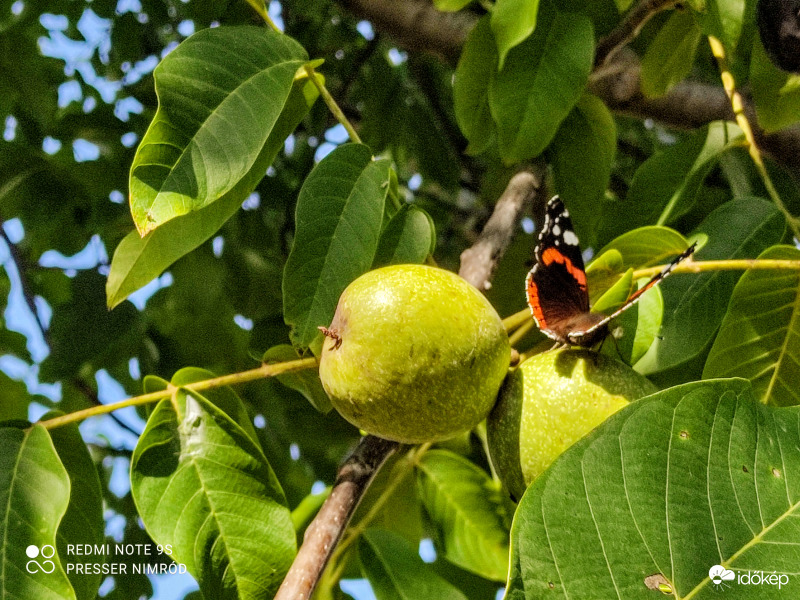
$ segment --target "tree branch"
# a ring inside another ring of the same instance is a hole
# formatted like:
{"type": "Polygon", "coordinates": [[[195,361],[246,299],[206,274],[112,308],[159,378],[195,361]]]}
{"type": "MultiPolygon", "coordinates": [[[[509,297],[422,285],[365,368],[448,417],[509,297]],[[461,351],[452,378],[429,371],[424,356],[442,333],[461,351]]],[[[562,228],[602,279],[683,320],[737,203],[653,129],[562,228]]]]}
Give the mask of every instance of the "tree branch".
{"type": "Polygon", "coordinates": [[[330,557],[355,510],[374,476],[386,460],[399,447],[398,443],[368,435],[360,440],[358,445],[339,470],[336,481],[330,495],[313,521],[306,530],[303,543],[274,600],[308,600],[319,581],[330,557]]]}
{"type": "Polygon", "coordinates": [[[461,264],[459,275],[481,291],[490,289],[490,282],[498,264],[513,237],[519,222],[519,216],[526,202],[531,203],[542,186],[544,171],[542,164],[527,170],[521,171],[513,176],[495,206],[492,214],[476,242],[461,254],[461,264]]]}
{"type": "Polygon", "coordinates": [[[445,13],[437,11],[429,1],[421,0],[339,0],[339,4],[358,17],[369,20],[379,29],[388,33],[403,46],[412,50],[422,50],[436,55],[452,65],[456,64],[467,34],[475,22],[474,16],[464,12],[445,13]]]}
{"type": "Polygon", "coordinates": [[[595,54],[595,66],[601,66],[612,57],[616,52],[635,38],[647,22],[657,13],[675,6],[679,0],[643,0],[631,10],[612,32],[598,42],[595,54]]]}

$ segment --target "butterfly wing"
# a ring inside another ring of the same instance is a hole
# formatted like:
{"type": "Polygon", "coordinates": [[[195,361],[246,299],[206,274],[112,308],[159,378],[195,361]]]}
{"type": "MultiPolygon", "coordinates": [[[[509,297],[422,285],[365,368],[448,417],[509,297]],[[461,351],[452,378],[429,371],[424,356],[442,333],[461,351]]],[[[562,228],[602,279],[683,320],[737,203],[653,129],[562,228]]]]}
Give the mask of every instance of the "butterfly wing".
{"type": "Polygon", "coordinates": [[[563,342],[565,333],[564,326],[576,316],[589,311],[589,302],[584,265],[577,237],[574,231],[569,214],[559,197],[555,196],[548,203],[545,215],[545,221],[535,251],[536,263],[527,278],[527,299],[534,318],[539,328],[549,336],[563,342]]]}

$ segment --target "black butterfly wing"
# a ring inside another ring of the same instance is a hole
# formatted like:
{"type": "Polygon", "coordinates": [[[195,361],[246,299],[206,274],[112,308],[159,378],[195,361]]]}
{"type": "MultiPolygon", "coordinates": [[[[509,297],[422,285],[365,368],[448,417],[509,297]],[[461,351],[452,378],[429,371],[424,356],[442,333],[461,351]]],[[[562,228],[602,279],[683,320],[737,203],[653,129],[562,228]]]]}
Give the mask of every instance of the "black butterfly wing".
{"type": "Polygon", "coordinates": [[[589,302],[584,265],[577,236],[574,231],[569,214],[557,195],[549,201],[546,209],[545,220],[535,251],[536,264],[529,274],[527,280],[527,293],[529,306],[540,329],[555,339],[563,339],[563,324],[580,314],[589,312],[589,302]]]}

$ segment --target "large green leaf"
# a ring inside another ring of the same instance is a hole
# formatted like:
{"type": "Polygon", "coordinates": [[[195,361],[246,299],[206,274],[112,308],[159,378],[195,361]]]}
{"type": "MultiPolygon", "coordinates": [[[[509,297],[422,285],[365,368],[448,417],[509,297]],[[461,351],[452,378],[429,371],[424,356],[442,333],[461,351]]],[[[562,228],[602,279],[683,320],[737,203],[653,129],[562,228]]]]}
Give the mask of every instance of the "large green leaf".
{"type": "MultiPolygon", "coordinates": [[[[729,299],[740,273],[731,271],[713,271],[700,274],[673,275],[661,285],[667,309],[661,334],[648,353],[637,365],[637,370],[646,374],[679,367],[706,351],[723,319],[729,299]]],[[[768,247],[780,242],[784,234],[785,220],[782,214],[771,202],[758,198],[742,198],[728,202],[717,209],[698,227],[695,234],[708,237],[708,241],[695,255],[697,261],[756,257],[768,247]]],[[[699,377],[701,368],[696,372],[680,367],[677,382],[699,377]]]]}
{"type": "MultiPolygon", "coordinates": [[[[67,575],[75,592],[77,600],[94,600],[103,577],[100,567],[105,561],[105,555],[93,552],[78,556],[68,550],[68,545],[101,545],[104,541],[103,497],[99,476],[93,460],[76,424],[57,427],[49,432],[56,451],[69,476],[70,486],[69,505],[59,525],[57,533],[57,547],[58,553],[64,563],[81,563],[85,566],[81,574],[76,569],[67,567],[67,575]]],[[[57,416],[62,413],[53,410],[41,418],[45,419],[57,416]]]]}
{"type": "Polygon", "coordinates": [[[378,600],[467,600],[460,591],[434,572],[431,567],[425,564],[414,550],[398,534],[378,529],[368,529],[362,536],[359,542],[359,557],[363,574],[368,579],[378,600]]]}
{"type": "Polygon", "coordinates": [[[317,328],[329,324],[333,316],[339,297],[349,283],[370,268],[377,249],[389,179],[389,163],[385,160],[373,161],[369,148],[359,144],[345,144],[327,155],[310,173],[303,184],[297,201],[295,238],[284,270],[283,285],[284,320],[292,327],[291,339],[298,348],[307,348],[320,334],[317,328]]]}
{"type": "Polygon", "coordinates": [[[499,58],[499,69],[503,68],[506,57],[509,51],[527,38],[535,30],[539,5],[539,0],[497,0],[491,13],[491,25],[496,42],[499,58]]]}
{"type": "MultiPolygon", "coordinates": [[[[739,376],[751,380],[757,399],[764,403],[784,406],[800,404],[800,274],[796,271],[772,270],[754,271],[745,272],[736,285],[726,314],[706,362],[703,374],[704,378],[739,376]]],[[[760,259],[800,260],[800,250],[789,246],[778,246],[769,249],[759,256],[760,259]]]]}
{"type": "Polygon", "coordinates": [[[301,80],[295,83],[282,109],[281,113],[252,168],[230,191],[207,207],[176,218],[149,233],[143,238],[134,230],[119,243],[114,253],[106,286],[107,304],[110,309],[121,303],[130,294],[150,282],[178,259],[196,248],[216,233],[229,218],[237,211],[244,200],[263,177],[268,167],[282,147],[286,138],[297,126],[317,98],[316,88],[311,82],[301,80]]]}
{"type": "Polygon", "coordinates": [[[265,28],[249,27],[219,27],[199,31],[180,45],[163,60],[154,71],[155,84],[160,106],[136,153],[130,172],[130,206],[136,228],[142,236],[173,218],[207,206],[231,191],[251,171],[282,111],[298,70],[308,59],[302,47],[289,37],[265,28]]]}
{"type": "Polygon", "coordinates": [[[647,96],[652,97],[662,96],[688,75],[692,68],[697,48],[701,38],[701,33],[691,13],[683,11],[676,11],[670,17],[649,45],[642,62],[641,75],[642,92],[647,96]]]}
{"type": "Polygon", "coordinates": [[[431,450],[424,455],[417,465],[417,485],[423,505],[436,531],[436,536],[447,559],[465,569],[492,580],[504,581],[508,572],[508,518],[511,513],[500,487],[485,472],[470,461],[446,450],[431,450]]]}
{"type": "Polygon", "coordinates": [[[488,97],[490,81],[496,70],[498,61],[496,48],[488,15],[479,20],[468,36],[463,47],[455,73],[453,86],[454,112],[460,129],[469,142],[468,152],[472,154],[480,153],[488,147],[495,137],[495,128],[490,111],[488,97]]]}
{"type": "Polygon", "coordinates": [[[594,43],[591,21],[585,15],[560,13],[547,2],[539,7],[537,24],[533,34],[509,52],[503,69],[491,80],[488,94],[491,113],[497,126],[500,154],[506,162],[520,161],[539,155],[553,138],[559,126],[581,97],[592,68],[594,43]]]}
{"type": "Polygon", "coordinates": [[[616,128],[612,114],[601,100],[589,94],[584,94],[559,128],[551,146],[553,173],[556,190],[570,210],[577,233],[585,247],[594,245],[594,230],[598,223],[597,214],[598,205],[607,188],[616,151],[616,128]]]}
{"type": "Polygon", "coordinates": [[[13,427],[0,427],[0,597],[9,599],[78,600],[56,551],[56,536],[59,523],[67,510],[70,499],[70,480],[46,430],[39,424],[25,430],[13,427]]]}
{"type": "Polygon", "coordinates": [[[694,133],[676,145],[652,156],[637,169],[627,195],[624,201],[606,201],[603,206],[603,212],[597,235],[599,244],[606,244],[621,234],[634,228],[649,225],[668,225],[692,209],[706,177],[719,160],[720,155],[736,144],[735,139],[741,135],[741,131],[735,124],[724,122],[713,122],[708,127],[694,133]]]}
{"type": "Polygon", "coordinates": [[[180,388],[172,399],[160,402],[153,411],[134,451],[131,463],[131,482],[133,497],[146,529],[157,543],[172,546],[172,557],[196,577],[204,597],[224,600],[262,599],[275,593],[294,556],[296,542],[289,511],[281,488],[261,449],[245,430],[220,409],[202,396],[180,388]]]}
{"type": "Polygon", "coordinates": [[[559,598],[647,600],[661,595],[651,587],[657,579],[679,598],[786,598],[798,572],[796,519],[800,516],[800,413],[797,408],[773,408],[757,404],[748,383],[742,380],[717,380],[678,386],[632,403],[562,455],[527,491],[518,508],[512,528],[512,554],[507,599],[559,598]],[[723,592],[711,583],[708,569],[717,564],[742,576],[754,571],[790,575],[783,578],[783,590],[776,585],[749,586],[733,580],[723,592]]]}

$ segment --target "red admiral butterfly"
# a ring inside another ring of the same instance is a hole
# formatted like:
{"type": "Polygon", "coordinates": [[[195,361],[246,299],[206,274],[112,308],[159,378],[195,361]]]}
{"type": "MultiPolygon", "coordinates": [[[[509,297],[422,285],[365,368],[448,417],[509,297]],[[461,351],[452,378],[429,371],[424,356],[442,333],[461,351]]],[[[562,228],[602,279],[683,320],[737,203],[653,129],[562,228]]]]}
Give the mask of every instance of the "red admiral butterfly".
{"type": "Polygon", "coordinates": [[[603,340],[609,333],[609,322],[636,303],[646,291],[655,286],[669,274],[677,264],[687,258],[694,252],[696,244],[692,245],[637,291],[630,295],[623,305],[610,315],[590,312],[589,298],[585,270],[578,239],[574,231],[569,214],[559,197],[555,196],[549,201],[546,209],[544,226],[539,236],[539,242],[534,251],[536,263],[526,278],[527,297],[535,322],[541,331],[561,344],[591,347],[603,340]]]}

